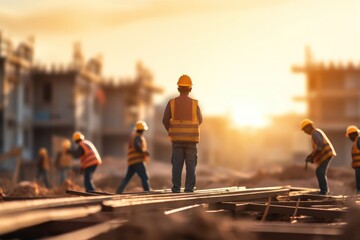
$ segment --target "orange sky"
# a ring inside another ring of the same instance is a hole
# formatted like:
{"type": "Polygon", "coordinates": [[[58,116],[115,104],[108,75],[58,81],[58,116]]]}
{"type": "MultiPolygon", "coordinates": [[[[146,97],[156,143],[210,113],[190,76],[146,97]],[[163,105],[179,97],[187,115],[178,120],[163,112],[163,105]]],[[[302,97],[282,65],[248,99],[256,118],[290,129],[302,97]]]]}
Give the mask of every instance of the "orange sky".
{"type": "Polygon", "coordinates": [[[181,74],[188,73],[194,81],[193,96],[199,99],[204,114],[229,114],[240,124],[263,125],[268,115],[281,114],[288,112],[305,112],[304,105],[291,101],[294,96],[304,94],[304,76],[291,74],[290,68],[293,63],[303,64],[305,44],[311,46],[315,55],[324,60],[345,61],[354,60],[356,64],[360,57],[360,34],[357,30],[360,26],[360,1],[345,0],[341,1],[329,0],[200,0],[192,1],[170,0],[134,0],[130,1],[118,0],[97,1],[81,0],[46,1],[34,0],[2,0],[0,8],[0,26],[8,35],[20,40],[32,33],[36,37],[36,60],[67,63],[71,60],[73,42],[81,40],[86,58],[98,53],[104,54],[105,75],[118,77],[134,75],[135,62],[140,59],[154,72],[156,82],[167,90],[164,95],[157,98],[158,102],[167,100],[168,96],[176,93],[176,81],[181,74]]]}

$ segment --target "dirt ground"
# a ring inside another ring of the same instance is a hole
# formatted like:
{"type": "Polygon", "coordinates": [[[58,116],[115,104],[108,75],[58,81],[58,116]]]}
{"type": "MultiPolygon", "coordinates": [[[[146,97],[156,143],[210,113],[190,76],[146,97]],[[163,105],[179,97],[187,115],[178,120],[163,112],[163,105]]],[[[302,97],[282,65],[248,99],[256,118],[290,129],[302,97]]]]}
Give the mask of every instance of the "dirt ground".
{"type": "MultiPolygon", "coordinates": [[[[232,186],[261,187],[290,185],[296,187],[306,187],[317,188],[318,186],[315,174],[315,168],[311,165],[306,172],[303,165],[298,165],[294,164],[282,166],[273,166],[259,170],[245,171],[229,169],[222,167],[199,164],[197,168],[197,189],[214,188],[232,186]]],[[[15,185],[11,181],[11,173],[0,173],[0,194],[10,196],[23,196],[27,197],[36,196],[66,196],[65,189],[84,191],[82,176],[78,171],[73,171],[69,180],[59,187],[57,183],[56,169],[53,169],[51,179],[54,187],[50,189],[45,188],[42,183],[36,183],[34,169],[31,173],[27,173],[28,181],[23,181],[15,185]]],[[[125,174],[127,168],[126,161],[115,158],[105,158],[102,165],[98,167],[94,175],[94,181],[98,191],[102,191],[114,193],[125,174]]],[[[330,167],[327,175],[331,194],[338,195],[352,195],[355,191],[354,171],[350,168],[338,168],[330,167]]],[[[148,164],[148,170],[150,178],[151,189],[166,189],[171,188],[171,164],[153,161],[148,164]]],[[[135,175],[126,188],[124,192],[131,192],[142,191],[140,178],[135,175]]]]}

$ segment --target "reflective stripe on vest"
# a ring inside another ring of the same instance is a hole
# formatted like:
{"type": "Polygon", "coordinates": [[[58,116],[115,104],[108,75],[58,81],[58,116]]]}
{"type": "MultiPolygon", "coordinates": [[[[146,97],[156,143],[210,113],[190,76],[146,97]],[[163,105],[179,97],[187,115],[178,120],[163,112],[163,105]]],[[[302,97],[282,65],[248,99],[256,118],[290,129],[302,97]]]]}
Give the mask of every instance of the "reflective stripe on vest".
{"type": "Polygon", "coordinates": [[[353,145],[352,150],[352,166],[353,168],[360,167],[360,150],[357,146],[357,143],[359,139],[359,137],[356,137],[356,138],[353,145]]]}
{"type": "Polygon", "coordinates": [[[97,165],[102,163],[101,159],[95,147],[90,141],[84,140],[82,141],[80,141],[79,144],[82,148],[84,150],[84,154],[80,157],[80,164],[83,169],[90,167],[94,165],[97,165]]]}
{"type": "Polygon", "coordinates": [[[146,157],[144,153],[137,152],[134,145],[135,138],[136,136],[140,136],[141,140],[141,147],[143,151],[145,151],[147,150],[147,146],[146,141],[144,137],[139,135],[140,134],[133,133],[130,137],[129,141],[128,150],[128,166],[141,162],[145,161],[146,159],[146,157]]]}
{"type": "Polygon", "coordinates": [[[170,125],[168,133],[171,140],[172,141],[176,141],[193,142],[198,143],[199,141],[199,137],[200,133],[199,128],[199,123],[197,115],[198,101],[196,100],[192,100],[192,113],[191,120],[187,120],[175,119],[175,99],[171,99],[170,102],[170,106],[171,116],[170,125]]]}
{"type": "MultiPolygon", "coordinates": [[[[334,156],[336,156],[336,153],[331,143],[327,137],[324,132],[319,129],[317,129],[313,131],[318,131],[322,136],[323,144],[323,148],[319,154],[318,153],[315,159],[314,157],[314,163],[318,166],[320,166],[322,162],[334,156]]],[[[312,146],[313,144],[313,149],[314,151],[317,147],[313,140],[312,146]]]]}

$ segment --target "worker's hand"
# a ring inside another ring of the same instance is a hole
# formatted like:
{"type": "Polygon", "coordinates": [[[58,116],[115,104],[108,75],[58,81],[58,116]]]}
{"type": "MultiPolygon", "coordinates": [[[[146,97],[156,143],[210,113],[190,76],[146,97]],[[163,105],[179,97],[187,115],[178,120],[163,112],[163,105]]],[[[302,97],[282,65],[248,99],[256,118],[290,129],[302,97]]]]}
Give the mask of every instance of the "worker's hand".
{"type": "Polygon", "coordinates": [[[305,161],[308,162],[313,163],[313,159],[311,155],[307,156],[307,157],[305,161]]]}
{"type": "Polygon", "coordinates": [[[148,151],[146,151],[144,152],[145,156],[148,156],[149,158],[150,154],[148,151]]]}

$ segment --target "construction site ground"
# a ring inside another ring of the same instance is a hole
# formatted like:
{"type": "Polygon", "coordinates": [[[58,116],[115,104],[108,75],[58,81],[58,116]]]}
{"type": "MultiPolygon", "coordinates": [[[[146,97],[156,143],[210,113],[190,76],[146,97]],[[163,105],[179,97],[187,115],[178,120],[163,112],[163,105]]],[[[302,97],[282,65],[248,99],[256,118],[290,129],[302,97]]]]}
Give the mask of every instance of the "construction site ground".
{"type": "Polygon", "coordinates": [[[358,226],[360,212],[356,205],[359,200],[354,195],[354,171],[350,168],[339,168],[329,167],[328,176],[331,197],[316,197],[317,184],[314,169],[311,165],[306,172],[302,164],[288,164],[269,167],[262,169],[245,169],[237,171],[218,166],[197,165],[197,193],[188,195],[184,193],[174,196],[168,190],[171,186],[171,164],[153,161],[148,166],[152,191],[148,196],[141,195],[142,189],[140,180],[136,175],[127,187],[124,197],[117,195],[107,195],[115,192],[126,171],[127,166],[125,161],[113,158],[105,158],[103,163],[95,173],[95,184],[99,195],[85,197],[81,173],[75,169],[71,174],[71,180],[60,186],[56,186],[57,178],[54,168],[52,180],[54,187],[50,190],[35,182],[36,168],[30,164],[21,174],[28,179],[17,184],[11,183],[11,173],[2,173],[0,181],[3,196],[16,198],[37,199],[59,198],[53,204],[37,202],[34,206],[43,205],[42,209],[28,208],[20,213],[12,209],[11,203],[3,205],[0,215],[1,220],[9,218],[9,222],[23,222],[26,227],[18,229],[5,224],[3,230],[0,223],[0,239],[15,238],[24,239],[28,236],[42,238],[47,236],[51,239],[80,239],[101,229],[99,237],[90,239],[240,239],[278,239],[359,239],[358,226]],[[87,212],[87,217],[78,217],[74,220],[62,220],[50,214],[56,209],[55,216],[61,212],[65,214],[78,214],[76,206],[87,212]],[[63,232],[56,238],[54,231],[49,235],[42,229],[52,229],[60,223],[63,232]],[[41,213],[42,224],[34,224],[32,218],[41,213]],[[84,196],[85,200],[76,197],[77,193],[84,196]],[[24,220],[27,211],[30,219],[24,220]],[[59,209],[62,200],[65,204],[59,209]],[[42,218],[54,219],[51,222],[42,218]],[[186,205],[181,205],[181,201],[185,201],[186,205]],[[80,227],[75,231],[74,226],[80,227]],[[287,197],[280,197],[284,193],[287,197]],[[73,201],[75,205],[69,205],[73,201]],[[7,211],[5,207],[11,207],[7,211]]]}

